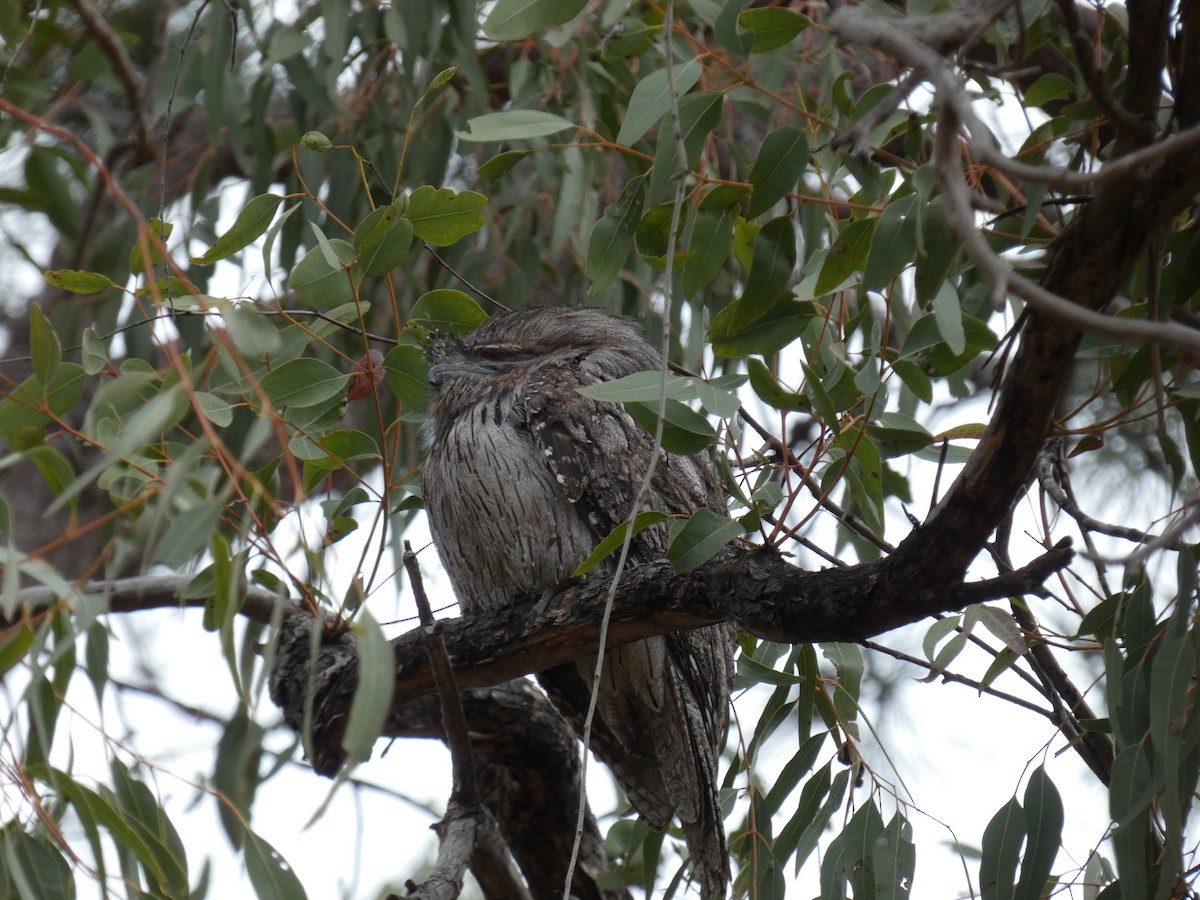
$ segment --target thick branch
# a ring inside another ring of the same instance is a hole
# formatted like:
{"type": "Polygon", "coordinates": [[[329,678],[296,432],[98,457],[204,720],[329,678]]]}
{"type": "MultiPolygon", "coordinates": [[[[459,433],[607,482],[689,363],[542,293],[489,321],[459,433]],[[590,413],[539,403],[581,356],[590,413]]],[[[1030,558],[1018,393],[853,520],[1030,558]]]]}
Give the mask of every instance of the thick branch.
{"type": "MultiPolygon", "coordinates": [[[[667,562],[638,566],[623,576],[612,609],[607,638],[609,647],[726,620],[761,638],[784,642],[859,641],[926,616],[991,599],[1041,592],[1043,579],[1067,565],[1073,555],[1066,541],[1028,566],[998,578],[967,584],[897,578],[894,557],[860,566],[805,572],[766,551],[732,553],[681,576],[667,562]]],[[[601,577],[570,586],[537,604],[519,603],[466,619],[444,621],[441,631],[459,688],[486,687],[575,660],[595,651],[609,582],[601,577]]],[[[318,666],[313,699],[313,766],[329,776],[337,772],[344,755],[341,746],[345,717],[356,687],[356,667],[343,658],[352,651],[341,638],[321,650],[332,658],[318,666]]],[[[285,624],[278,651],[280,663],[272,680],[272,696],[292,722],[303,723],[308,684],[307,664],[287,678],[279,674],[294,653],[307,660],[307,622],[295,619],[285,624]]],[[[395,707],[433,692],[434,680],[419,628],[392,641],[396,660],[395,707]]]]}

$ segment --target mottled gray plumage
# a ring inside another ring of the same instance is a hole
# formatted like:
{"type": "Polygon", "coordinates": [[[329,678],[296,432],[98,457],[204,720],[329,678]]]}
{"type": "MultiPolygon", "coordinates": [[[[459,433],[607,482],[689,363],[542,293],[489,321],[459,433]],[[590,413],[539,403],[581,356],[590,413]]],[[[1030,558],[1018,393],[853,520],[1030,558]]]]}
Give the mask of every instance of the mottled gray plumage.
{"type": "MultiPolygon", "coordinates": [[[[592,309],[531,309],[496,315],[463,340],[436,341],[429,350],[434,396],[430,407],[431,445],[424,467],[424,490],[432,534],[466,616],[523,595],[537,597],[561,584],[613,528],[633,515],[632,502],[651,458],[653,439],[620,405],[586,399],[575,388],[661,367],[661,358],[629,322],[592,309]]],[[[733,627],[720,625],[621,646],[606,653],[591,748],[612,770],[634,806],[653,827],[663,829],[678,814],[705,896],[725,893],[730,871],[718,798],[717,746],[724,731],[733,670],[733,627]]],[[[708,457],[662,454],[643,508],[688,515],[703,506],[723,511],[717,476],[708,457]]],[[[552,699],[578,727],[586,710],[595,659],[556,668],[540,677],[552,699]]],[[[668,533],[665,523],[638,534],[630,550],[633,564],[663,557],[668,533]]]]}

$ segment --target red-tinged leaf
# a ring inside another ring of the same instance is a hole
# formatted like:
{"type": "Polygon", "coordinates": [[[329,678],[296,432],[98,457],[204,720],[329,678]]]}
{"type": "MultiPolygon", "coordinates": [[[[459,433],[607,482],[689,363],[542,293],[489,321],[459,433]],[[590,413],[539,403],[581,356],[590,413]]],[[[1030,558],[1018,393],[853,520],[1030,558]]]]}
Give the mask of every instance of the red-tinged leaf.
{"type": "Polygon", "coordinates": [[[347,399],[352,400],[361,399],[371,395],[377,386],[383,383],[384,377],[383,363],[384,357],[380,351],[372,349],[367,353],[360,357],[356,364],[357,368],[351,375],[347,391],[347,399]]]}

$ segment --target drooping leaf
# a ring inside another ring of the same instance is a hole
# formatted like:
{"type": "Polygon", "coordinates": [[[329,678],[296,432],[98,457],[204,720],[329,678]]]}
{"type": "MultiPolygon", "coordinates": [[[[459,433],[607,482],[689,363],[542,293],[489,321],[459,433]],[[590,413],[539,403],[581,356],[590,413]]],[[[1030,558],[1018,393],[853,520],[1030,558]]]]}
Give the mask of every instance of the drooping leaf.
{"type": "Polygon", "coordinates": [[[846,282],[854,272],[861,271],[867,262],[872,240],[877,222],[877,218],[865,218],[851,222],[842,229],[826,257],[815,286],[816,295],[821,296],[834,290],[846,282]]]}
{"type": "Polygon", "coordinates": [[[192,258],[192,263],[198,265],[210,265],[220,260],[225,259],[247,246],[266,232],[283,197],[278,195],[268,193],[254,197],[242,208],[230,229],[220,236],[210,249],[200,256],[192,258]]]}
{"type": "Polygon", "coordinates": [[[278,851],[254,832],[247,828],[243,852],[248,876],[259,900],[306,900],[307,895],[296,873],[278,851]]]}
{"type": "MultiPolygon", "coordinates": [[[[616,139],[617,143],[629,146],[637,141],[648,130],[660,121],[670,108],[671,102],[670,83],[666,69],[655,69],[643,78],[635,87],[630,99],[626,114],[616,139]]],[[[676,96],[681,97],[695,85],[701,75],[702,67],[698,60],[693,59],[673,71],[673,80],[676,96]]]]}
{"type": "Polygon", "coordinates": [[[980,890],[983,900],[1012,900],[1021,848],[1026,836],[1025,812],[1014,797],[1008,801],[993,817],[984,831],[980,864],[980,890]]]}
{"type": "Polygon", "coordinates": [[[1031,775],[1023,798],[1027,839],[1015,900],[1039,900],[1046,888],[1060,847],[1064,818],[1064,808],[1059,792],[1045,771],[1044,766],[1039,766],[1031,775]]]}
{"type": "Polygon", "coordinates": [[[359,612],[354,628],[357,639],[358,663],[358,678],[342,744],[347,754],[347,766],[351,767],[369,758],[372,748],[382,732],[384,723],[391,706],[395,675],[395,661],[391,645],[374,619],[365,608],[359,612]]]}
{"type": "MultiPolygon", "coordinates": [[[[774,130],[767,134],[763,141],[749,178],[753,191],[748,213],[749,218],[753,218],[767,211],[789,192],[795,189],[800,177],[809,165],[808,136],[801,128],[789,126],[774,130]]],[[[765,10],[747,10],[743,15],[760,12],[790,12],[790,10],[765,10]]]]}
{"type": "Polygon", "coordinates": [[[585,265],[585,273],[590,281],[589,296],[595,296],[612,284],[624,263],[632,246],[642,211],[644,178],[634,178],[626,184],[617,202],[607,207],[603,216],[594,226],[589,240],[585,265]]]}

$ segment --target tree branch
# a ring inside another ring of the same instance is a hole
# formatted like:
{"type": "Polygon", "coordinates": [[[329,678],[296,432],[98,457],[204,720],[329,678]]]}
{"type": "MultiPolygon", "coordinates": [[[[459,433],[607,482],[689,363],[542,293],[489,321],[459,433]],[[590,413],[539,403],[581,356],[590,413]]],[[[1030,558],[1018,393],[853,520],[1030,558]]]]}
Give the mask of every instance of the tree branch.
{"type": "MultiPolygon", "coordinates": [[[[929,615],[988,600],[1040,593],[1043,580],[1070,563],[1073,553],[1067,540],[1025,567],[993,579],[966,584],[901,579],[894,574],[896,556],[860,566],[804,572],[769,551],[736,551],[681,576],[667,562],[636,566],[622,577],[612,607],[607,639],[610,647],[721,621],[732,621],[757,637],[781,642],[859,641],[929,615]]],[[[466,619],[443,620],[442,636],[459,688],[484,688],[595,653],[609,581],[595,578],[571,585],[536,604],[517,603],[466,619]]],[[[318,664],[318,672],[338,672],[334,677],[316,679],[312,707],[314,768],[332,777],[345,757],[341,745],[347,712],[356,688],[356,667],[345,662],[344,636],[335,645],[321,649],[339,661],[318,664]]],[[[272,697],[292,724],[302,725],[307,692],[308,620],[296,617],[284,623],[279,643],[277,675],[272,677],[272,697]],[[298,667],[290,659],[297,655],[305,660],[298,677],[278,674],[298,667]]],[[[435,684],[420,628],[392,640],[396,661],[395,708],[433,692],[435,684]]]]}

